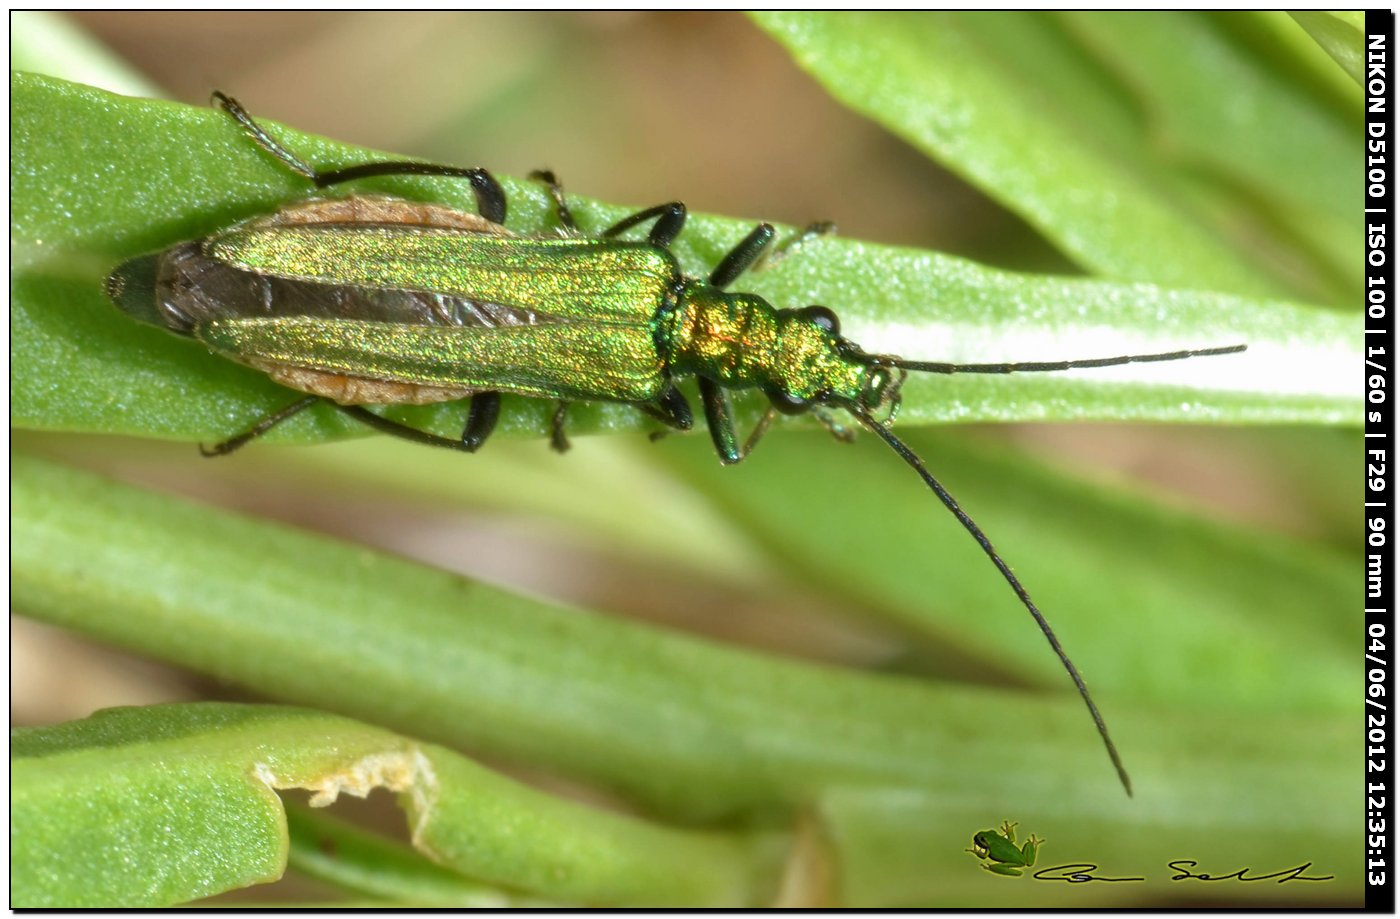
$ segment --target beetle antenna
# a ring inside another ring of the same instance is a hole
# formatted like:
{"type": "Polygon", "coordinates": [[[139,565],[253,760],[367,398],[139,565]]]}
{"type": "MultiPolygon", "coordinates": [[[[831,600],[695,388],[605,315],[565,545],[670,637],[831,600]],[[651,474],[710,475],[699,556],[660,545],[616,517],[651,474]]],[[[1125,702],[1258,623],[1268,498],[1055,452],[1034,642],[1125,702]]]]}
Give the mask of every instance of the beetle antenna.
{"type": "Polygon", "coordinates": [[[942,485],[927,469],[919,457],[885,425],[857,406],[846,406],[859,421],[877,435],[920,475],[928,486],[978,543],[1036,621],[1077,688],[1091,715],[1120,780],[1128,795],[1132,796],[1131,782],[1102,717],[1081,675],[1064,650],[1051,627],[1019,580],[995,549],[986,535],[942,485]]]}
{"type": "Polygon", "coordinates": [[[1026,372],[1043,372],[1116,366],[1132,363],[1149,363],[1237,353],[1245,351],[1248,346],[1242,344],[1234,346],[1147,354],[1127,355],[1105,358],[1046,362],[1023,362],[972,364],[910,361],[898,358],[889,359],[881,358],[883,362],[911,371],[947,374],[966,373],[999,374],[1026,372]]]}

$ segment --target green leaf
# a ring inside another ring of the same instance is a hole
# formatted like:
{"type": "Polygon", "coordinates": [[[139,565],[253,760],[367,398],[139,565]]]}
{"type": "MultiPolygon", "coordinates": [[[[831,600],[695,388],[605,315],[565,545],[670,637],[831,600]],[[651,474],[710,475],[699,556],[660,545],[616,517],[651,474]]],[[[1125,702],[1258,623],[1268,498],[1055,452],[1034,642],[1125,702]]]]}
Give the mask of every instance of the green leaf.
{"type": "Polygon", "coordinates": [[[11,731],[11,904],[28,908],[66,908],[168,905],[280,877],[286,846],[277,795],[254,775],[251,761],[230,759],[227,738],[239,735],[240,713],[206,711],[207,717],[171,721],[148,709],[114,709],[83,722],[50,729],[17,729],[11,731]]]}
{"type": "MultiPolygon", "coordinates": [[[[1343,712],[1354,710],[1354,647],[1362,640],[1360,616],[1340,616],[1355,581],[1355,555],[1211,520],[1072,478],[998,443],[919,431],[908,440],[985,531],[1025,584],[1098,695],[1181,711],[1205,710],[1343,712]],[[1309,667],[1297,667],[1296,648],[1309,648],[1309,667]]],[[[910,631],[936,656],[954,648],[1003,681],[1067,690],[1066,675],[1019,602],[973,540],[887,451],[870,437],[841,450],[814,433],[764,441],[762,460],[722,470],[702,451],[662,446],[658,452],[776,559],[781,569],[826,596],[844,597],[855,608],[910,631]],[[808,471],[818,451],[826,451],[820,473],[808,471]],[[827,500],[812,499],[827,482],[827,500]]]]}
{"type": "Polygon", "coordinates": [[[1253,46],[1270,44],[1268,32],[1222,15],[1205,13],[831,13],[820,15],[780,12],[755,16],[832,95],[924,151],[1027,220],[1085,268],[1115,278],[1257,295],[1293,294],[1343,305],[1354,302],[1359,285],[1360,232],[1349,203],[1360,180],[1353,149],[1360,101],[1341,107],[1320,100],[1309,84],[1253,46]]]}
{"type": "MultiPolygon", "coordinates": [[[[1160,864],[1189,839],[1213,858],[1280,856],[1270,840],[1307,838],[1327,852],[1350,836],[1347,782],[1355,761],[1339,734],[1361,716],[1357,701],[1345,719],[1286,711],[1273,714],[1115,705],[1110,716],[1137,782],[1137,798],[1121,796],[1078,700],[925,682],[782,660],[531,600],[393,558],[144,492],[19,455],[13,468],[13,604],[23,613],[283,698],[338,711],[503,760],[584,778],[622,792],[657,815],[723,823],[778,822],[851,791],[823,820],[840,831],[833,859],[858,904],[890,904],[881,889],[931,891],[976,869],[939,848],[980,828],[972,815],[1011,809],[1049,837],[1087,818],[1103,840],[1143,831],[1144,822],[1173,826],[1139,850],[1160,864]],[[853,838],[913,839],[937,857],[887,864],[838,844],[848,832],[853,838]],[[953,800],[969,824],[929,821],[928,809],[953,800]],[[1307,797],[1310,808],[1281,812],[1276,802],[1307,797]],[[1219,831],[1231,824],[1258,832],[1247,841],[1219,831]],[[881,789],[911,802],[892,809],[881,789]]],[[[486,830],[473,823],[472,835],[446,834],[433,850],[442,857],[483,859],[472,875],[563,900],[582,896],[549,883],[552,873],[528,867],[524,884],[510,882],[489,855],[469,847],[486,830]]],[[[481,823],[507,833],[518,822],[493,810],[481,823]]],[[[750,863],[756,878],[772,877],[760,844],[750,863]]],[[[1328,861],[1327,868],[1354,885],[1358,866],[1328,861]]],[[[611,856],[596,870],[619,877],[611,856]]],[[[468,825],[454,810],[450,828],[468,825]]]]}
{"type": "Polygon", "coordinates": [[[1305,10],[1288,12],[1309,34],[1358,85],[1364,85],[1364,60],[1363,39],[1365,28],[1365,11],[1318,11],[1305,10]]]}
{"type": "Polygon", "coordinates": [[[517,906],[559,906],[545,902],[533,901],[511,891],[490,887],[432,862],[408,846],[330,816],[324,811],[293,805],[287,807],[286,815],[289,843],[288,866],[306,875],[365,897],[377,897],[390,904],[485,909],[500,909],[517,906]]]}
{"type": "MultiPolygon", "coordinates": [[[[120,259],[189,238],[306,195],[304,183],[255,147],[221,111],[128,99],[43,77],[12,77],[14,161],[12,207],[12,425],[44,429],[115,432],[209,440],[230,436],[289,400],[288,392],[254,371],[212,357],[202,347],[132,322],[105,301],[100,278],[120,259]]],[[[1012,275],[939,255],[833,239],[815,242],[774,271],[754,276],[753,288],[779,304],[827,302],[840,308],[848,332],[870,350],[899,350],[912,357],[969,361],[1050,359],[1248,343],[1249,353],[1180,364],[1142,365],[1082,373],[915,380],[907,387],[903,418],[917,421],[1136,418],[1168,420],[1356,422],[1356,398],[1336,368],[1354,362],[1357,346],[1349,323],[1322,310],[1297,305],[1151,287],[1012,275]]],[[[743,235],[747,222],[695,217],[676,250],[688,270],[701,273],[743,235]]],[[[650,425],[628,406],[580,405],[570,410],[570,430],[632,429],[650,425]]],[[[286,143],[315,163],[349,163],[383,156],[272,127],[286,143]]],[[[363,430],[325,407],[275,433],[305,442],[363,430]]],[[[544,228],[545,200],[538,188],[508,182],[512,228],[533,232],[544,228]]],[[[471,208],[471,194],[461,183],[394,180],[367,184],[471,208]]],[[[516,398],[504,418],[504,429],[546,431],[549,406],[516,398]]],[[[460,432],[462,408],[452,404],[402,413],[443,432],[460,432]]],[[[579,200],[577,208],[585,224],[598,227],[626,212],[579,200]]]]}
{"type": "MultiPolygon", "coordinates": [[[[275,789],[310,789],[313,807],[329,805],[342,793],[362,797],[378,787],[395,792],[407,814],[415,845],[439,863],[467,876],[580,903],[753,905],[766,892],[750,885],[763,876],[761,850],[742,837],[670,829],[559,799],[501,777],[449,751],[330,715],[278,707],[196,704],[106,710],[80,722],[11,732],[13,903],[30,908],[173,905],[194,898],[278,878],[286,864],[287,820],[275,789]]],[[[417,886],[420,898],[443,893],[449,872],[437,871],[437,886],[417,886]]],[[[456,893],[471,890],[463,877],[456,893]]]]}

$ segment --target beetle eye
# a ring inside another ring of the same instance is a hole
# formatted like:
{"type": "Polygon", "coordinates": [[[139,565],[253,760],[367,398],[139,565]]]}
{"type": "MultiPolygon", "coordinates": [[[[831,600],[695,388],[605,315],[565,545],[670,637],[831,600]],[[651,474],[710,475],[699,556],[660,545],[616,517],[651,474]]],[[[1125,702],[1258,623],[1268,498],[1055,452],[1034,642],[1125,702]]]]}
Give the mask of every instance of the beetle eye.
{"type": "Polygon", "coordinates": [[[803,308],[798,312],[801,317],[835,335],[839,335],[839,320],[835,313],[827,307],[819,305],[813,305],[803,308]]]}

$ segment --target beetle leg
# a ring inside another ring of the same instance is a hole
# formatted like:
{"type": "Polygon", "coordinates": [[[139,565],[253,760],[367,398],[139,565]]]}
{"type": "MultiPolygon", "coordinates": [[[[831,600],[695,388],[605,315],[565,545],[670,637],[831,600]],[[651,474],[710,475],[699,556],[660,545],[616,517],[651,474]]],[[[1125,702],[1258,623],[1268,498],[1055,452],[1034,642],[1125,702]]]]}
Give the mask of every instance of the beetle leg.
{"type": "MultiPolygon", "coordinates": [[[[655,246],[667,247],[682,230],[687,214],[684,204],[676,201],[639,211],[627,217],[605,230],[600,236],[607,238],[613,237],[637,225],[654,219],[654,224],[648,236],[648,241],[655,246]]],[[[571,235],[582,235],[580,230],[565,199],[561,185],[551,170],[535,170],[530,173],[529,178],[544,182],[554,202],[560,225],[571,235]]]]}
{"type": "Polygon", "coordinates": [[[760,258],[773,239],[775,232],[771,225],[764,223],[757,226],[719,262],[709,275],[709,284],[722,289],[734,281],[760,258]]]}
{"type": "Polygon", "coordinates": [[[540,181],[545,184],[555,206],[557,218],[562,228],[571,236],[581,235],[579,228],[565,199],[561,185],[552,171],[548,170],[536,170],[529,173],[529,178],[540,181]]]}
{"type": "Polygon", "coordinates": [[[778,411],[770,406],[740,448],[737,440],[732,412],[727,393],[719,383],[701,376],[698,381],[707,421],[715,448],[723,464],[727,465],[737,463],[746,458],[769,428],[778,411]]]}
{"type": "MultiPolygon", "coordinates": [[[[416,443],[467,452],[475,452],[481,441],[472,442],[473,427],[474,423],[487,429],[481,436],[482,441],[495,419],[495,414],[499,406],[499,393],[487,392],[474,395],[466,429],[461,439],[446,438],[376,414],[358,405],[344,405],[333,403],[335,407],[359,421],[383,433],[416,443]],[[482,400],[483,396],[496,396],[494,400],[489,398],[482,400]]],[[[561,402],[555,414],[556,429],[555,438],[562,438],[563,409],[568,403],[561,402]]],[[[563,442],[567,450],[567,438],[563,442]]]]}
{"type": "Polygon", "coordinates": [[[436,446],[466,452],[473,452],[473,448],[468,446],[463,440],[439,436],[384,417],[369,411],[360,405],[346,405],[332,403],[336,408],[366,425],[386,434],[423,445],[436,446]]]}
{"type": "Polygon", "coordinates": [[[318,187],[325,187],[342,182],[369,177],[395,175],[415,175],[463,178],[469,180],[476,199],[479,215],[495,224],[504,224],[506,217],[506,198],[503,189],[490,173],[479,167],[466,168],[405,161],[389,161],[362,164],[317,174],[314,179],[318,187]]]}
{"type": "MultiPolygon", "coordinates": [[[[684,204],[676,201],[643,210],[627,217],[605,230],[600,236],[607,238],[613,237],[637,225],[654,219],[654,224],[648,236],[648,241],[655,246],[667,247],[682,230],[687,214],[684,204]]],[[[561,185],[551,170],[534,170],[529,177],[544,182],[554,202],[560,225],[571,235],[582,235],[580,230],[565,199],[561,185]]]]}
{"type": "Polygon", "coordinates": [[[729,406],[729,394],[719,383],[700,376],[700,398],[704,403],[704,418],[710,429],[710,437],[714,442],[714,450],[720,454],[720,462],[725,465],[732,465],[748,456],[763,437],[779,411],[770,405],[741,446],[734,430],[734,411],[729,406]]]}
{"type": "Polygon", "coordinates": [[[222,456],[233,452],[277,425],[322,400],[319,396],[310,395],[302,398],[279,410],[265,416],[244,432],[207,448],[201,444],[199,448],[202,455],[209,457],[222,456]]]}
{"type": "Polygon", "coordinates": [[[478,392],[471,397],[468,415],[461,438],[462,447],[469,452],[476,452],[491,434],[498,420],[501,399],[499,392],[478,392]]]}
{"type": "Polygon", "coordinates": [[[838,417],[823,405],[813,405],[810,410],[811,414],[830,432],[835,439],[843,443],[853,443],[855,439],[855,430],[841,423],[838,417]]]}
{"type": "Polygon", "coordinates": [[[794,251],[812,239],[834,232],[835,224],[828,221],[811,223],[802,231],[775,246],[770,245],[775,235],[774,229],[766,223],[758,225],[714,268],[709,277],[710,284],[721,289],[732,283],[746,271],[760,271],[769,269],[780,262],[794,251]]]}
{"type": "Polygon", "coordinates": [[[836,224],[830,221],[817,221],[811,223],[801,231],[768,250],[749,268],[753,271],[765,271],[772,268],[812,240],[835,233],[837,229],[836,224]]]}
{"type": "Polygon", "coordinates": [[[567,411],[569,404],[568,400],[559,400],[551,420],[551,447],[557,452],[562,454],[570,450],[570,444],[564,430],[567,411]]]}
{"type": "MultiPolygon", "coordinates": [[[[640,404],[639,408],[652,417],[677,430],[688,431],[693,427],[693,417],[690,405],[682,393],[672,384],[655,404],[647,403],[640,404]]],[[[665,436],[668,431],[653,431],[648,438],[654,442],[665,436]]]]}
{"type": "Polygon", "coordinates": [[[655,222],[648,236],[648,241],[653,245],[665,248],[679,235],[685,223],[687,212],[685,205],[679,202],[671,202],[666,204],[658,205],[630,215],[607,229],[600,235],[605,238],[611,238],[637,225],[653,219],[655,222]]]}
{"type": "Polygon", "coordinates": [[[766,433],[777,416],[779,411],[770,405],[750,433],[743,446],[742,455],[746,457],[766,433]]]}
{"type": "Polygon", "coordinates": [[[212,95],[211,100],[238,123],[251,138],[266,152],[281,160],[288,168],[315,182],[318,174],[315,168],[306,163],[275,140],[258,124],[236,100],[216,90],[212,95]]]}
{"type": "Polygon", "coordinates": [[[683,431],[689,431],[693,425],[693,416],[689,402],[676,386],[672,383],[655,404],[644,404],[640,407],[649,414],[671,427],[683,431]]]}
{"type": "Polygon", "coordinates": [[[736,437],[732,412],[727,393],[718,382],[705,377],[698,377],[698,383],[707,423],[713,443],[722,463],[726,465],[737,463],[743,459],[736,437]]]}
{"type": "Polygon", "coordinates": [[[287,167],[309,179],[320,188],[360,178],[393,175],[416,175],[466,178],[471,184],[480,215],[493,223],[503,224],[506,216],[506,199],[503,189],[490,173],[479,167],[464,168],[406,161],[373,162],[322,172],[298,157],[278,142],[250,116],[238,102],[220,92],[214,92],[213,101],[235,120],[263,150],[280,160],[287,167]]]}

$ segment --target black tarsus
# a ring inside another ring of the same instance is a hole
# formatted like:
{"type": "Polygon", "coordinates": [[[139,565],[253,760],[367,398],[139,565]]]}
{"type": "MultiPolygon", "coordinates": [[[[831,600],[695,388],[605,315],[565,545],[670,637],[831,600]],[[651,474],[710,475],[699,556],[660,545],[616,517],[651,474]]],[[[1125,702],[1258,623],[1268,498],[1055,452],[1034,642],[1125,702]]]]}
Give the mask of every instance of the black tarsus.
{"type": "Polygon", "coordinates": [[[203,444],[199,445],[200,453],[207,458],[227,455],[235,451],[254,439],[261,436],[274,427],[320,401],[321,397],[313,395],[308,395],[280,409],[265,416],[244,432],[207,448],[203,444]]]}
{"type": "Polygon", "coordinates": [[[567,410],[570,403],[566,400],[559,400],[551,419],[551,435],[550,440],[551,448],[556,452],[562,454],[568,452],[571,446],[565,431],[565,426],[567,410]]]}
{"type": "Polygon", "coordinates": [[[1064,650],[1049,623],[1041,613],[1019,580],[995,549],[986,535],[942,485],[927,469],[919,457],[887,427],[879,422],[863,409],[852,406],[850,411],[866,427],[878,436],[921,476],[927,485],[972,536],[997,568],[1035,620],[1077,688],[1090,713],[1125,791],[1132,797],[1132,785],[1103,719],[1081,675],[1064,650]]]}
{"type": "Polygon", "coordinates": [[[810,223],[802,230],[767,250],[757,263],[752,266],[752,270],[765,271],[774,267],[812,240],[832,234],[837,231],[837,225],[831,221],[815,221],[810,223]]]}
{"type": "Polygon", "coordinates": [[[580,230],[565,199],[562,186],[552,171],[548,170],[534,170],[529,175],[530,179],[539,181],[545,184],[555,206],[557,217],[562,228],[570,235],[580,235],[580,230]]]}

